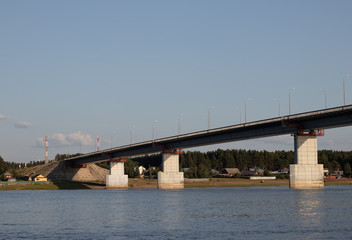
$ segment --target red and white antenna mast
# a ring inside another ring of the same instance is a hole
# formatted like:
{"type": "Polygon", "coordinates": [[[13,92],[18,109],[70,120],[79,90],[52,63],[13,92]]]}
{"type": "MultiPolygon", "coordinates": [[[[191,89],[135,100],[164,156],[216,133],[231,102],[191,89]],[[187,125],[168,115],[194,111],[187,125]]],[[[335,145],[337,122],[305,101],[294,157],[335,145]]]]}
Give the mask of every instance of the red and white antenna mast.
{"type": "Polygon", "coordinates": [[[101,150],[100,149],[99,142],[99,136],[97,136],[97,151],[101,150]]]}
{"type": "Polygon", "coordinates": [[[49,163],[48,162],[48,136],[45,136],[45,164],[49,163]]]}

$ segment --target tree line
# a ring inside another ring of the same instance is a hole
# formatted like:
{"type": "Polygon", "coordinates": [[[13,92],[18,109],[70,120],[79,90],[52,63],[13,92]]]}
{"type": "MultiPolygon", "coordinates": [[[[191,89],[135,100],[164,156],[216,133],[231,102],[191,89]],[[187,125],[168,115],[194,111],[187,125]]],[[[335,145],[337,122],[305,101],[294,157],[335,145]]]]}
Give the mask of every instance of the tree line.
{"type": "MultiPolygon", "coordinates": [[[[289,165],[294,163],[294,151],[277,151],[271,152],[267,151],[249,150],[237,149],[227,150],[217,149],[219,150],[205,152],[193,151],[188,151],[180,154],[180,169],[188,168],[185,177],[209,177],[212,169],[219,171],[224,168],[237,168],[241,171],[256,167],[270,171],[281,169],[289,168],[289,165]]],[[[318,164],[324,164],[324,168],[328,168],[331,173],[338,170],[343,170],[345,175],[351,176],[352,155],[352,151],[318,150],[318,164]]],[[[162,159],[161,153],[152,155],[141,156],[128,159],[125,165],[125,173],[132,177],[139,175],[135,170],[138,166],[142,166],[147,169],[154,167],[152,175],[161,169],[162,159]]],[[[45,163],[43,161],[32,161],[26,164],[22,163],[9,162],[5,162],[0,155],[0,175],[7,171],[15,170],[21,168],[34,166],[45,163]]],[[[77,154],[57,154],[53,162],[80,155],[78,152],[77,154]]],[[[109,169],[109,162],[98,163],[99,166],[109,169]]]]}
{"type": "MultiPolygon", "coordinates": [[[[217,149],[219,150],[205,152],[193,151],[188,151],[180,155],[180,169],[185,168],[188,170],[184,175],[188,177],[209,177],[212,169],[219,171],[224,168],[237,168],[241,171],[257,167],[265,170],[272,171],[282,169],[289,168],[289,165],[294,163],[294,151],[277,151],[273,152],[252,150],[235,149],[231,150],[227,150],[217,149]]],[[[330,172],[341,170],[343,170],[346,175],[351,176],[352,151],[319,150],[318,153],[318,164],[324,164],[324,168],[328,168],[330,172]]],[[[143,156],[134,158],[131,160],[148,169],[151,166],[155,166],[160,168],[162,159],[161,158],[161,154],[157,154],[153,155],[143,156]]]]}

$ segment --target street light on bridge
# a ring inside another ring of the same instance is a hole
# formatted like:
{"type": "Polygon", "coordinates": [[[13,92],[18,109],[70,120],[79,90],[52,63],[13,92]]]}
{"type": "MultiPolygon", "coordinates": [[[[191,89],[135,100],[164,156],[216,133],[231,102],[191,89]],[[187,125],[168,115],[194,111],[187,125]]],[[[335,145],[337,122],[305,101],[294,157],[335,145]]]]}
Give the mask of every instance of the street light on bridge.
{"type": "Polygon", "coordinates": [[[291,115],[291,91],[294,91],[295,89],[296,88],[291,88],[289,92],[289,115],[291,115]]]}
{"type": "Polygon", "coordinates": [[[210,125],[212,124],[210,124],[211,118],[210,113],[211,115],[211,110],[212,110],[216,107],[212,106],[211,109],[208,110],[208,131],[210,129],[210,125]]]}
{"type": "Polygon", "coordinates": [[[181,113],[180,115],[179,113],[178,122],[178,135],[182,134],[181,133],[181,118],[183,115],[183,113],[181,113]]]}
{"type": "Polygon", "coordinates": [[[343,93],[344,103],[344,107],[346,104],[346,95],[345,84],[345,80],[349,78],[350,76],[350,74],[346,74],[346,77],[343,81],[343,93]]]}
{"type": "Polygon", "coordinates": [[[133,139],[133,130],[135,127],[135,125],[133,125],[130,130],[130,145],[132,145],[133,139]]]}
{"type": "Polygon", "coordinates": [[[246,105],[247,107],[247,102],[251,100],[251,98],[247,98],[247,100],[245,102],[245,124],[247,121],[247,108],[246,105]]]}
{"type": "Polygon", "coordinates": [[[280,109],[280,103],[279,99],[276,98],[273,100],[278,102],[278,116],[280,117],[281,116],[280,109]]]}
{"type": "Polygon", "coordinates": [[[325,105],[325,109],[327,109],[327,91],[324,89],[322,89],[320,90],[324,92],[325,105]]]}
{"type": "Polygon", "coordinates": [[[241,108],[237,106],[236,109],[239,110],[240,116],[240,124],[242,124],[242,115],[241,108]]]}

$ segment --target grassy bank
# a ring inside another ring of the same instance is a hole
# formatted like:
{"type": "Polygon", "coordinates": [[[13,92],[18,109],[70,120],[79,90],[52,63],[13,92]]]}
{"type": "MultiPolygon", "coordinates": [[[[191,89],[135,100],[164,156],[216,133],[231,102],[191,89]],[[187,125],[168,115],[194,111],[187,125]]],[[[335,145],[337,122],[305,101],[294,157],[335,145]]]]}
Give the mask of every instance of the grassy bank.
{"type": "Polygon", "coordinates": [[[340,185],[352,185],[352,181],[348,181],[344,182],[345,181],[341,181],[339,182],[326,182],[324,183],[326,187],[327,186],[340,185]]]}
{"type": "Polygon", "coordinates": [[[185,188],[189,188],[210,187],[250,187],[269,186],[287,186],[289,185],[289,181],[285,179],[286,180],[263,180],[265,181],[258,180],[254,180],[235,178],[225,178],[223,179],[212,179],[211,178],[209,182],[189,183],[185,183],[185,188]]]}

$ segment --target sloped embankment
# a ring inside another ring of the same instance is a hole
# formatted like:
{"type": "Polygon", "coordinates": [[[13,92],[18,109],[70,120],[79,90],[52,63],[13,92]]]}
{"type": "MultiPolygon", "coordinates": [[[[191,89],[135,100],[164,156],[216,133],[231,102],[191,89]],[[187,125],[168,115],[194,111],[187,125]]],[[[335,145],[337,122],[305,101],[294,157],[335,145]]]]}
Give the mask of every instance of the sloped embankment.
{"type": "Polygon", "coordinates": [[[32,177],[38,174],[42,175],[53,181],[58,180],[62,180],[82,182],[105,182],[106,177],[109,173],[109,171],[94,164],[87,164],[85,168],[73,168],[65,163],[66,162],[60,161],[62,162],[51,162],[51,163],[33,167],[33,168],[24,169],[19,172],[20,174],[25,176],[32,177]]]}

